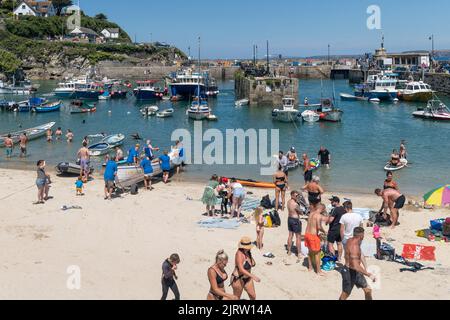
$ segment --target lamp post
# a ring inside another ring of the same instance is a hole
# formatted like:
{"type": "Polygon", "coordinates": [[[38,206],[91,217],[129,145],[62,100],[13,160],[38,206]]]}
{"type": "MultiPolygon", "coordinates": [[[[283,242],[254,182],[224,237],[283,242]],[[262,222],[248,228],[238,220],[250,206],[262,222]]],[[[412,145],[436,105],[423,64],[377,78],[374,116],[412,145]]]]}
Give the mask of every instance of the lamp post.
{"type": "Polygon", "coordinates": [[[430,71],[433,71],[433,66],[434,50],[434,34],[432,34],[429,38],[430,42],[431,40],[432,51],[431,49],[430,65],[430,71]]]}

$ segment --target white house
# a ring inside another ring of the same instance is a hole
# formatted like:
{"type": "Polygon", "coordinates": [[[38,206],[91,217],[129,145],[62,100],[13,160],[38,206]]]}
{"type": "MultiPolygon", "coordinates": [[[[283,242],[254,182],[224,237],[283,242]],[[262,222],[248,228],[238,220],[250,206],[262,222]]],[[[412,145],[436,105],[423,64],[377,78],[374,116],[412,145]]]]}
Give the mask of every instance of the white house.
{"type": "Polygon", "coordinates": [[[19,5],[13,12],[15,16],[36,16],[38,15],[36,11],[25,1],[22,1],[19,5]]]}
{"type": "Polygon", "coordinates": [[[14,16],[24,16],[28,15],[31,16],[48,17],[56,15],[56,11],[51,1],[36,1],[24,0],[18,5],[14,11],[14,16]]]}
{"type": "Polygon", "coordinates": [[[118,39],[119,37],[119,32],[120,32],[119,28],[108,28],[101,31],[101,32],[103,36],[107,39],[118,39]]]}

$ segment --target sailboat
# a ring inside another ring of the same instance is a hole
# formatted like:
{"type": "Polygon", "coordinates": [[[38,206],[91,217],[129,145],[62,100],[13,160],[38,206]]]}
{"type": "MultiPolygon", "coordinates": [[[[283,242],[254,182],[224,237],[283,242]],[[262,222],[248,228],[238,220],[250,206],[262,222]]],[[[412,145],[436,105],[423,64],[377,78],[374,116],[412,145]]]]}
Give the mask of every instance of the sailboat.
{"type": "MultiPolygon", "coordinates": [[[[204,120],[211,116],[211,111],[208,105],[208,103],[205,97],[202,97],[201,93],[200,84],[200,80],[198,80],[197,85],[198,83],[197,90],[197,96],[187,111],[187,114],[190,119],[197,120],[204,120]]],[[[199,39],[199,61],[198,59],[199,67],[199,74],[201,74],[201,70],[200,49],[200,36],[199,39]]]]}

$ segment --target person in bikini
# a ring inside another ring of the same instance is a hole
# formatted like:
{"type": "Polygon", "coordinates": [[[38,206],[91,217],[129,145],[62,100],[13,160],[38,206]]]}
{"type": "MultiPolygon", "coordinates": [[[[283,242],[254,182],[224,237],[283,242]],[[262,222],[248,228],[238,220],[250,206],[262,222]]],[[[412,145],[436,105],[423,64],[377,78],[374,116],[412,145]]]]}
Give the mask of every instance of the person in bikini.
{"type": "Polygon", "coordinates": [[[328,218],[322,214],[325,210],[325,206],[322,204],[312,205],[310,216],[308,217],[308,221],[305,236],[305,246],[309,249],[308,258],[308,270],[311,271],[313,270],[313,263],[316,267],[316,274],[322,276],[326,275],[322,272],[321,267],[320,255],[321,249],[321,243],[320,232],[327,234],[322,224],[327,222],[328,218]]]}
{"type": "Polygon", "coordinates": [[[407,143],[403,140],[402,139],[400,146],[400,152],[399,154],[401,159],[406,159],[407,157],[407,151],[405,143],[407,143]]]}
{"type": "Polygon", "coordinates": [[[263,207],[257,207],[254,213],[254,217],[256,225],[256,233],[257,235],[256,244],[257,247],[260,251],[263,247],[264,227],[265,223],[263,215],[264,211],[263,207]]]}
{"type": "Polygon", "coordinates": [[[316,205],[320,203],[321,203],[321,197],[324,192],[324,190],[320,185],[320,179],[318,176],[314,176],[311,182],[309,182],[301,189],[308,192],[308,201],[310,205],[316,205]]]}
{"type": "Polygon", "coordinates": [[[397,182],[393,180],[393,174],[390,170],[386,175],[386,181],[385,179],[383,188],[384,190],[389,189],[393,189],[399,191],[398,183],[397,182]]]}
{"type": "Polygon", "coordinates": [[[376,281],[376,277],[367,271],[362,262],[361,244],[364,238],[364,229],[361,227],[356,227],[353,232],[353,238],[350,238],[346,244],[345,255],[346,265],[342,272],[343,279],[342,288],[342,292],[339,300],[347,300],[349,297],[355,285],[364,291],[366,300],[372,300],[372,291],[369,287],[364,276],[369,277],[374,282],[376,281]]]}
{"type": "Polygon", "coordinates": [[[398,150],[393,150],[393,154],[392,152],[391,157],[390,164],[395,167],[396,167],[400,166],[401,162],[400,156],[397,151],[398,150]]]}
{"type": "Polygon", "coordinates": [[[398,222],[399,218],[399,210],[403,208],[406,201],[406,197],[397,190],[393,189],[385,189],[387,190],[376,189],[375,194],[383,199],[383,215],[386,220],[387,216],[387,210],[389,209],[391,213],[392,223],[392,229],[401,224],[398,222]]]}
{"type": "Polygon", "coordinates": [[[251,273],[252,268],[256,267],[256,263],[252,256],[251,251],[252,247],[253,247],[251,239],[248,237],[243,237],[238,245],[238,250],[235,256],[235,268],[232,274],[231,279],[231,286],[232,286],[234,295],[239,299],[240,299],[244,290],[246,291],[251,301],[252,300],[256,300],[256,294],[255,290],[254,283],[255,282],[259,283],[261,280],[256,276],[251,273]]]}
{"type": "Polygon", "coordinates": [[[295,242],[296,243],[298,262],[303,257],[301,251],[301,244],[302,224],[300,220],[300,215],[303,214],[298,203],[297,204],[297,199],[300,193],[297,191],[291,191],[291,199],[287,202],[288,216],[289,214],[288,221],[288,229],[289,233],[287,243],[287,252],[290,257],[292,250],[292,241],[295,234],[295,242]]]}
{"type": "Polygon", "coordinates": [[[279,207],[280,197],[281,195],[281,199],[282,205],[281,210],[283,211],[285,207],[285,194],[288,187],[288,177],[285,172],[284,173],[281,166],[279,166],[277,171],[273,176],[273,181],[275,185],[275,210],[278,211],[279,207]]]}
{"type": "Polygon", "coordinates": [[[208,278],[210,285],[210,289],[207,296],[207,300],[217,300],[221,301],[224,300],[239,300],[235,295],[226,293],[224,282],[228,279],[228,275],[225,269],[228,263],[228,255],[223,251],[225,250],[220,250],[216,255],[215,260],[215,264],[208,269],[208,278]]]}
{"type": "Polygon", "coordinates": [[[305,183],[311,182],[312,180],[312,173],[310,160],[307,154],[305,152],[302,157],[303,161],[303,165],[304,179],[305,183]]]}

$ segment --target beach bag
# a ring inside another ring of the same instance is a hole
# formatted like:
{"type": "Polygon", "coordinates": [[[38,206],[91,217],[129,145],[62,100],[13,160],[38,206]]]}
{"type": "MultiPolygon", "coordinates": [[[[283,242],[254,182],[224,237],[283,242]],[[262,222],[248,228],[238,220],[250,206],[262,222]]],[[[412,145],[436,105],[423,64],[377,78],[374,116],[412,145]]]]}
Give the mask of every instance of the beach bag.
{"type": "Polygon", "coordinates": [[[446,220],[444,219],[438,219],[436,220],[430,221],[430,229],[432,230],[439,231],[443,231],[443,226],[446,220]]]}
{"type": "Polygon", "coordinates": [[[272,209],[273,207],[271,203],[271,201],[269,195],[267,195],[263,197],[260,203],[260,206],[266,209],[272,209]]]}
{"type": "Polygon", "coordinates": [[[279,215],[277,211],[275,210],[271,212],[270,215],[272,222],[273,226],[277,226],[277,227],[281,226],[281,220],[279,215]]]}
{"type": "Polygon", "coordinates": [[[443,231],[442,229],[443,236],[450,237],[450,218],[447,218],[444,223],[443,226],[443,231]]]}
{"type": "Polygon", "coordinates": [[[380,239],[377,239],[377,248],[376,259],[381,260],[390,261],[394,261],[396,255],[395,253],[395,249],[390,245],[386,243],[381,244],[381,243],[380,239]]]}
{"type": "Polygon", "coordinates": [[[333,256],[332,256],[327,255],[322,258],[322,264],[321,269],[324,271],[331,271],[335,270],[337,258],[333,256]]]}
{"type": "Polygon", "coordinates": [[[138,193],[138,186],[137,184],[133,184],[132,186],[131,184],[130,190],[130,194],[133,195],[137,195],[138,193]]]}
{"type": "Polygon", "coordinates": [[[272,228],[273,227],[272,218],[271,220],[271,215],[267,214],[265,215],[264,216],[264,227],[268,228],[272,228]]]}

